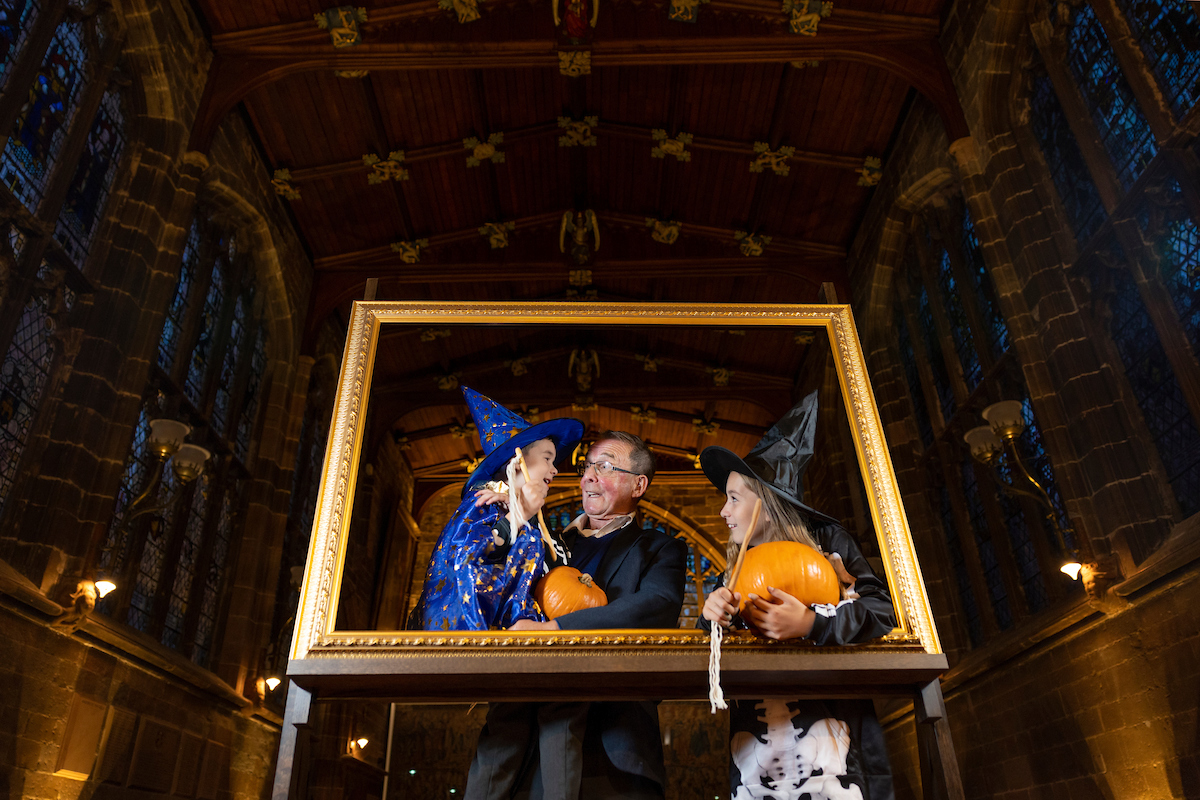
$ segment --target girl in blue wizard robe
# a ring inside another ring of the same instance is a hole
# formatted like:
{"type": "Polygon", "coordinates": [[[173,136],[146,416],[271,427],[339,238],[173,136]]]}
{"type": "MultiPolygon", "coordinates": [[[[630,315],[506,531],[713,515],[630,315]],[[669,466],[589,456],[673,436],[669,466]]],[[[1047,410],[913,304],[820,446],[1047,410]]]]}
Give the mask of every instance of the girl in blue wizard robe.
{"type": "Polygon", "coordinates": [[[575,418],[552,419],[530,426],[524,419],[464,385],[463,392],[486,454],[463,486],[462,501],[436,541],[420,598],[409,618],[408,629],[437,630],[504,630],[520,619],[547,620],[534,598],[534,586],[549,569],[565,562],[566,552],[559,540],[549,547],[537,523],[537,514],[544,502],[558,464],[570,455],[582,437],[585,425],[575,418]],[[482,488],[508,495],[507,509],[501,504],[484,505],[475,496],[482,488]],[[527,481],[515,451],[520,447],[528,473],[527,481]]]}

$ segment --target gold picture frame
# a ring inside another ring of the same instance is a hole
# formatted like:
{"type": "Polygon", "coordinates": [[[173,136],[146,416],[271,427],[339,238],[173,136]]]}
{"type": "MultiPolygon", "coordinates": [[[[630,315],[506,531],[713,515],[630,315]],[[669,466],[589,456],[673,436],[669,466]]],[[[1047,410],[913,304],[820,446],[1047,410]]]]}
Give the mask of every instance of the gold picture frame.
{"type": "Polygon", "coordinates": [[[474,303],[371,301],[354,303],[339,379],[288,667],[292,681],[325,697],[375,697],[428,702],[539,699],[627,698],[632,699],[694,698],[706,696],[709,637],[703,630],[609,630],[562,632],[427,632],[334,630],[351,512],[376,351],[382,326],[401,324],[425,326],[519,324],[736,327],[779,326],[824,330],[828,336],[899,626],[888,636],[864,645],[819,648],[806,642],[772,642],[736,635],[726,638],[721,672],[727,695],[766,696],[775,691],[869,695],[904,693],[942,673],[946,667],[850,308],[846,305],[683,304],[542,302],[474,303]]]}

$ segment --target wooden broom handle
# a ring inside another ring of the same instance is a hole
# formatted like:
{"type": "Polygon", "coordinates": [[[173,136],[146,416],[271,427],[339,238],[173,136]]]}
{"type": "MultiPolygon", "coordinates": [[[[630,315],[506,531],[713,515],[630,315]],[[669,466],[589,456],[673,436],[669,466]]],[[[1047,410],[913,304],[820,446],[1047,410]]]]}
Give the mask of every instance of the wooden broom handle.
{"type": "Polygon", "coordinates": [[[756,498],[756,502],[752,515],[750,526],[741,544],[738,556],[729,581],[727,586],[732,594],[734,587],[740,574],[743,564],[744,557],[748,548],[748,544],[752,537],[756,529],[760,516],[762,506],[762,502],[761,498],[756,498]]]}
{"type": "MultiPolygon", "coordinates": [[[[541,507],[539,508],[537,514],[540,531],[543,539],[548,547],[553,548],[555,543],[548,532],[541,507]]],[[[527,483],[531,483],[531,479],[527,467],[521,448],[517,447],[515,449],[521,472],[527,483]]]]}

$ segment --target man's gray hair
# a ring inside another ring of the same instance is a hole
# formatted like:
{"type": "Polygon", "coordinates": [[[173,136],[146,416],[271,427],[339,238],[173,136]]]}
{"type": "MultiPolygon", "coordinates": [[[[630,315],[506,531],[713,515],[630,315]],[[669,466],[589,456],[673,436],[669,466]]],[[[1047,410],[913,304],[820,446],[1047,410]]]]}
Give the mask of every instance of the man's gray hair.
{"type": "Polygon", "coordinates": [[[621,442],[630,447],[630,466],[632,470],[647,477],[648,483],[652,482],[655,472],[655,458],[648,446],[641,438],[628,432],[608,430],[599,434],[593,442],[599,442],[609,440],[621,442]]]}

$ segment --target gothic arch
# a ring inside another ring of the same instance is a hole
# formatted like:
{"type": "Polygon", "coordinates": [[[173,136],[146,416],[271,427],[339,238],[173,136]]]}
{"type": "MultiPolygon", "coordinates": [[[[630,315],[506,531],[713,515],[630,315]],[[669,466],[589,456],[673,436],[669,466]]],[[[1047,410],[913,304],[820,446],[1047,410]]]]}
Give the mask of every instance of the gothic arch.
{"type": "Polygon", "coordinates": [[[876,342],[878,337],[889,335],[893,297],[894,278],[900,267],[912,215],[933,198],[953,189],[957,184],[955,175],[948,168],[938,167],[911,181],[907,188],[897,196],[882,225],[882,232],[870,276],[866,314],[859,317],[866,321],[862,338],[866,342],[876,342]]]}
{"type": "Polygon", "coordinates": [[[253,256],[255,268],[263,298],[264,323],[268,331],[268,357],[272,363],[291,364],[296,352],[294,337],[298,310],[291,307],[283,279],[278,250],[271,234],[269,223],[261,211],[234,187],[235,181],[232,175],[219,166],[211,166],[204,172],[197,199],[207,205],[218,219],[235,230],[253,256]]]}

